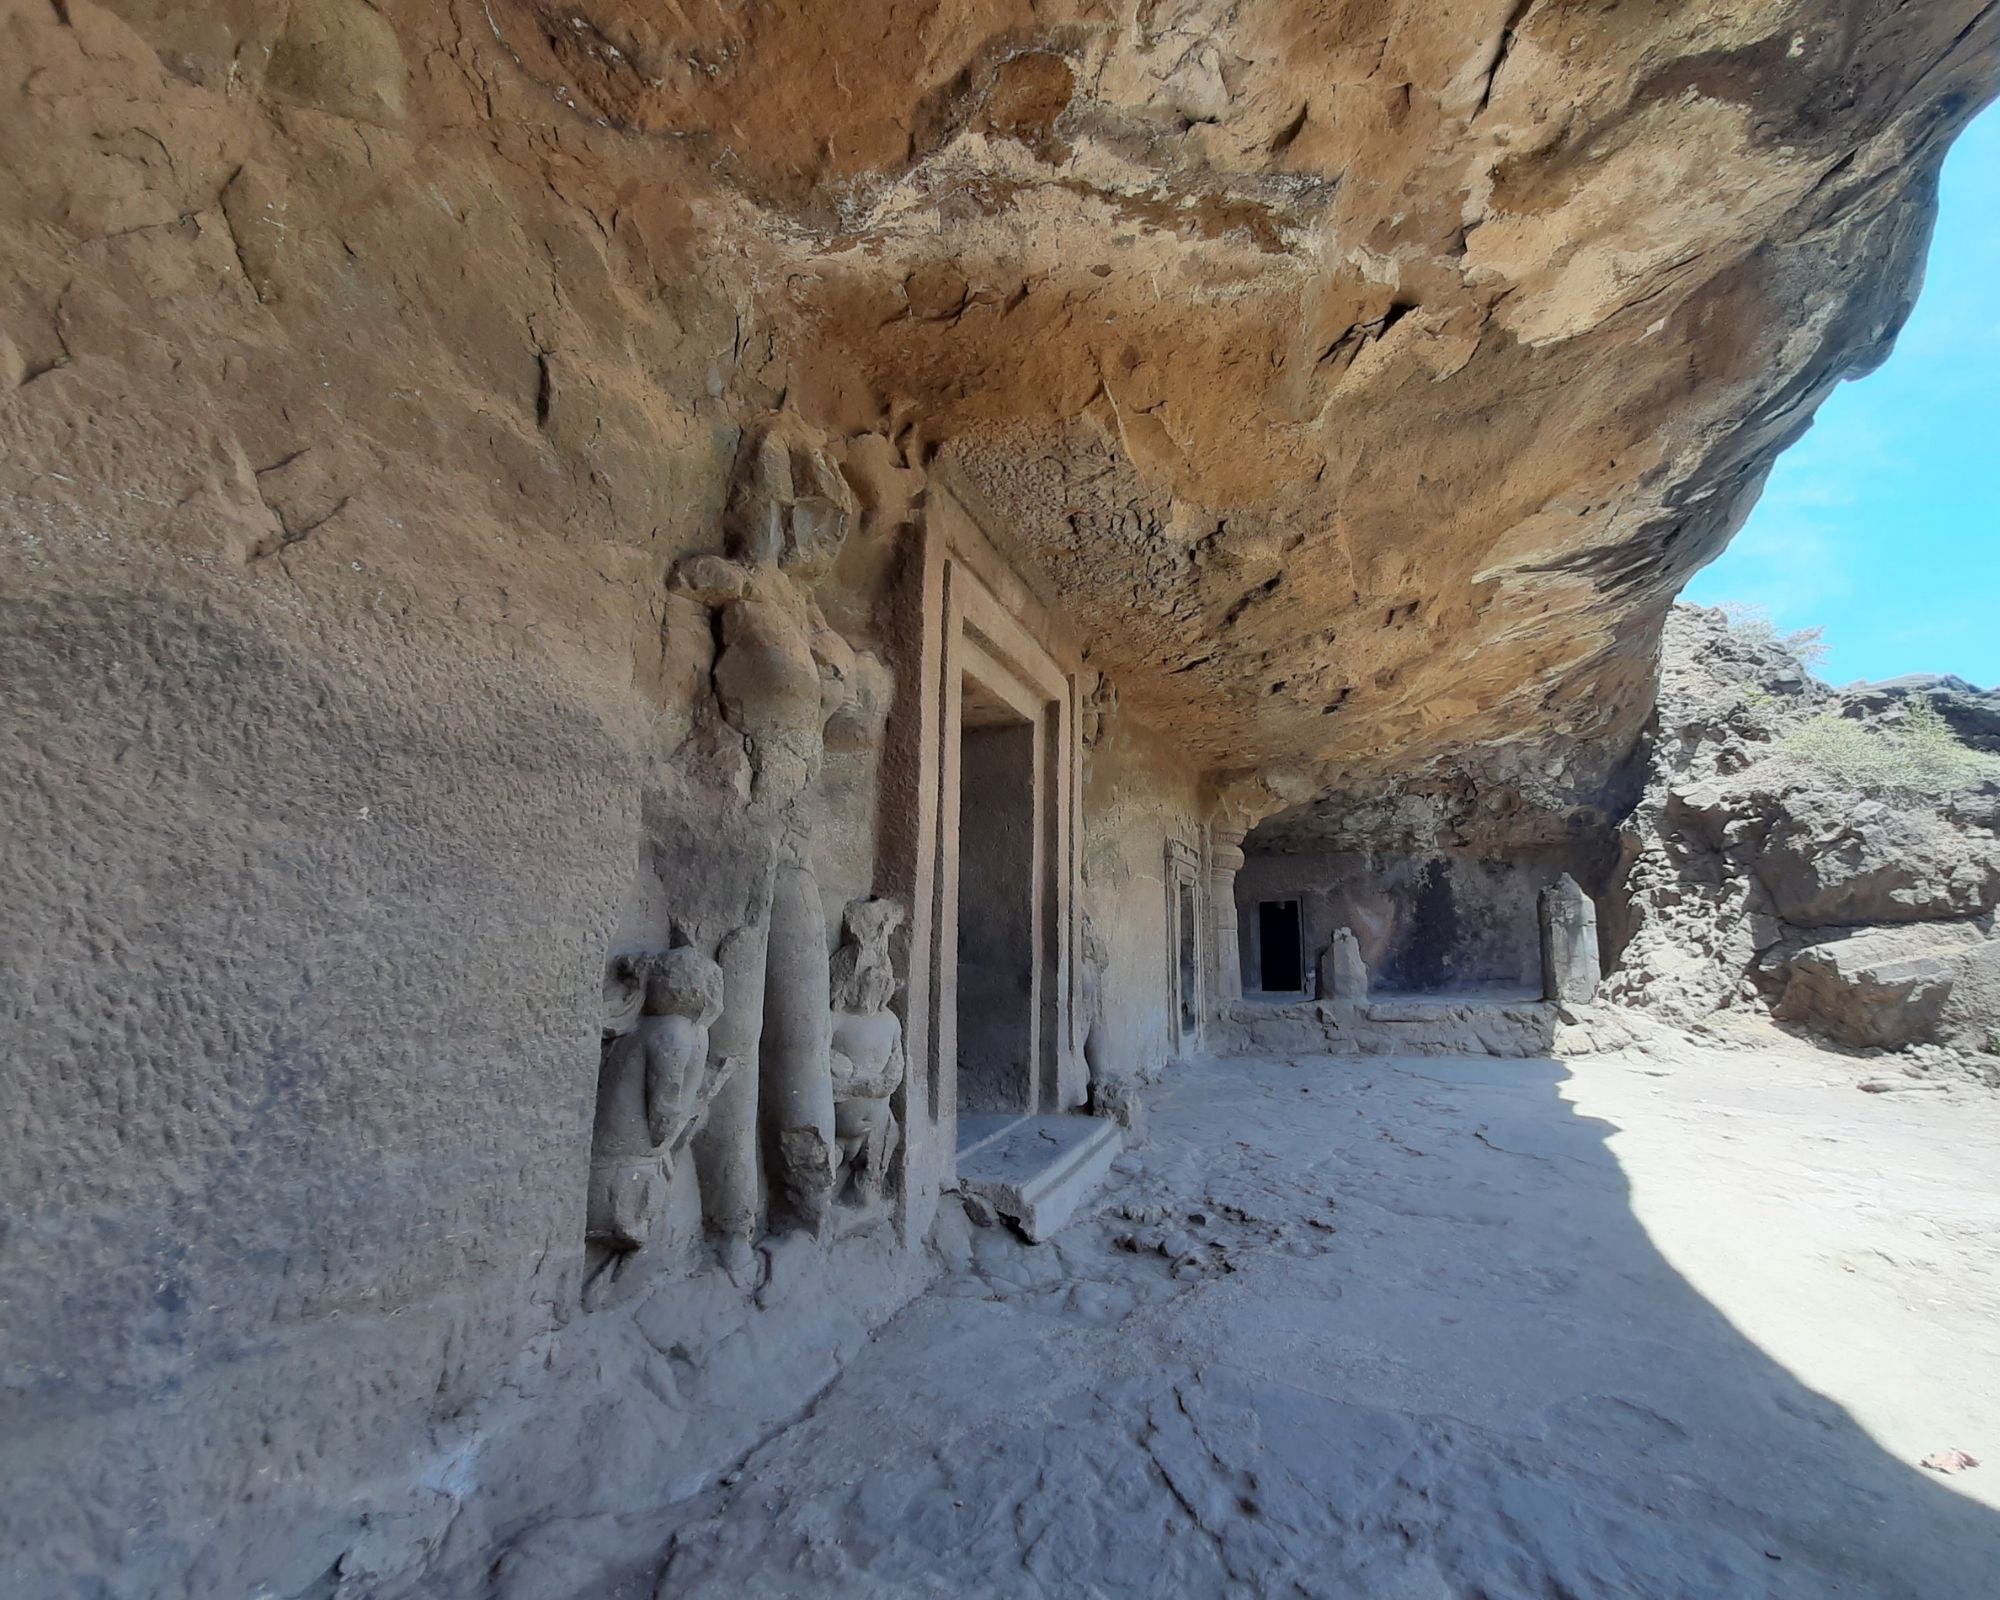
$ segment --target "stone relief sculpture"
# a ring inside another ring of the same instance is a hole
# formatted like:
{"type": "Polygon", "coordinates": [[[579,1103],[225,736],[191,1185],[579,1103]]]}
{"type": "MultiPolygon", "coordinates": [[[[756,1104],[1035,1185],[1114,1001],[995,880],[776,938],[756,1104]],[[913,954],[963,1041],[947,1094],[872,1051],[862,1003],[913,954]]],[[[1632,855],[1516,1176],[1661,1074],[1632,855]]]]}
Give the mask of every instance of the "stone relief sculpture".
{"type": "Polygon", "coordinates": [[[831,1066],[839,1163],[834,1196],[865,1206],[881,1201],[901,1134],[890,1101],[904,1079],[906,1065],[901,1021],[890,1007],[897,986],[888,946],[906,913],[894,899],[871,897],[850,902],[844,912],[841,942],[832,959],[831,986],[832,1023],[831,1066]]]}
{"type": "Polygon", "coordinates": [[[826,577],[860,511],[857,500],[830,452],[827,436],[794,413],[782,412],[771,415],[745,439],[739,451],[726,519],[732,556],[754,563],[775,563],[810,586],[826,577]]]}
{"type": "Polygon", "coordinates": [[[589,1243],[616,1257],[639,1249],[651,1241],[677,1160],[699,1127],[714,1096],[736,1063],[710,1056],[709,1028],[723,1008],[723,978],[718,964],[685,945],[666,952],[618,957],[607,985],[607,1038],[600,1067],[585,1231],[589,1243]]]}
{"type": "Polygon", "coordinates": [[[752,1269],[754,1239],[762,1216],[763,1204],[758,1139],[760,1088],[759,1046],[762,1032],[768,947],[767,906],[757,922],[733,930],[722,939],[717,958],[724,976],[724,1008],[710,1030],[710,1050],[738,1061],[712,1102],[709,1117],[692,1142],[705,1225],[723,1270],[738,1278],[752,1269]]]}

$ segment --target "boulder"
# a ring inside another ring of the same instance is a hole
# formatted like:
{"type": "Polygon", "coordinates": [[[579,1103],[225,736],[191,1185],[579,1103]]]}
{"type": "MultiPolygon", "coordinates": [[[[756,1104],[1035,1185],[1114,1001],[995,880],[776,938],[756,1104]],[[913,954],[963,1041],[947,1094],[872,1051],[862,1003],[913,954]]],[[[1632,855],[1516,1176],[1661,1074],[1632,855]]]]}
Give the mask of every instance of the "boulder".
{"type": "Polygon", "coordinates": [[[1778,916],[1800,928],[1861,926],[1976,917],[1993,909],[2000,896],[2000,852],[1992,839],[1960,832],[1932,812],[1857,798],[1837,790],[1800,786],[1787,794],[1763,841],[1754,866],[1778,916]]]}
{"type": "Polygon", "coordinates": [[[1899,1048],[1935,1038],[1961,965],[1970,951],[1982,942],[1971,928],[1930,925],[1853,934],[1806,947],[1792,957],[1776,1015],[1781,1020],[1801,1024],[1838,1042],[1857,1048],[1899,1048]]]}

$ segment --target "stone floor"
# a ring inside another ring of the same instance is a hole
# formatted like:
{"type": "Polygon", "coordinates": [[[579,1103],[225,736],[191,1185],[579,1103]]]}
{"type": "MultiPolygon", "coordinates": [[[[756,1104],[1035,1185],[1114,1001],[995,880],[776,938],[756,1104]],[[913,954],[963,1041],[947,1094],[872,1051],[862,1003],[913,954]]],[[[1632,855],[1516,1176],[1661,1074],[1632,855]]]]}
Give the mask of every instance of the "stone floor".
{"type": "Polygon", "coordinates": [[[1242,1059],[1194,1064],[1155,1092],[1146,1149],[1128,1153],[1098,1206],[1041,1248],[987,1229],[957,1235],[957,1270],[888,1326],[809,1412],[659,1526],[659,1557],[594,1597],[1091,1597],[1321,1596],[1355,1600],[1719,1600],[1992,1600],[2000,1553],[2000,1098],[1987,1093],[1857,1094],[1861,1063],[1658,1048],[1591,1061],[1242,1059]],[[1987,1462],[1952,1478],[1919,1469],[1922,1456],[1956,1447],[1987,1462]]]}

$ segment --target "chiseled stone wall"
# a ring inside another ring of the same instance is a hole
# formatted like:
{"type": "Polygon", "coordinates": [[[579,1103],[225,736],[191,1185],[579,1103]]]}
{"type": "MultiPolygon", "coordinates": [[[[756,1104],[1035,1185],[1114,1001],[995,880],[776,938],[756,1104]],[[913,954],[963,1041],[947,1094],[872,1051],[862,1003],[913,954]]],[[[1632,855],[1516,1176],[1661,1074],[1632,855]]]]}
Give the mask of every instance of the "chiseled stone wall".
{"type": "Polygon", "coordinates": [[[438,614],[245,591],[107,530],[41,523],[30,550],[17,506],[0,576],[0,670],[9,688],[0,734],[7,1118],[0,1120],[0,1345],[6,1352],[0,1479],[7,1486],[11,1593],[52,1593],[53,1574],[123,1592],[246,1592],[251,1580],[301,1585],[332,1565],[356,1530],[343,1503],[411,1516],[473,1475],[440,1430],[576,1300],[603,953],[638,844],[639,810],[630,750],[591,691],[438,614]]]}
{"type": "Polygon", "coordinates": [[[1103,735],[1087,753],[1084,798],[1084,895],[1092,929],[1104,955],[1096,1045],[1100,1069],[1115,1077],[1127,1077],[1179,1054],[1171,1007],[1166,840],[1173,838],[1199,846],[1201,795],[1189,762],[1174,746],[1127,712],[1106,716],[1103,735]]]}

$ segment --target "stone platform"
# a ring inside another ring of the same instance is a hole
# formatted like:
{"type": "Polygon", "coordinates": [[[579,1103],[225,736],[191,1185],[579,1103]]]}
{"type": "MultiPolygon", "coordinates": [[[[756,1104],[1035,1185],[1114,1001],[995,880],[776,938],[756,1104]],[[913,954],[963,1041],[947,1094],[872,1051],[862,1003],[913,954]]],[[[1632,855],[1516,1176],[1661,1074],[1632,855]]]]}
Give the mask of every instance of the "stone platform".
{"type": "Polygon", "coordinates": [[[1375,995],[1358,1002],[1307,1000],[1289,996],[1252,996],[1222,1006],[1210,1042],[1220,1054],[1449,1055],[1474,1054],[1521,1058],[1545,1055],[1552,1049],[1559,1020],[1557,1005],[1536,997],[1489,991],[1461,993],[1375,995]]]}
{"type": "Polygon", "coordinates": [[[1104,1178],[1123,1145],[1119,1125],[1106,1118],[1075,1115],[1048,1116],[962,1116],[959,1121],[958,1188],[968,1201],[981,1202],[1016,1225],[1028,1240],[1039,1242],[1064,1225],[1104,1178]]]}

